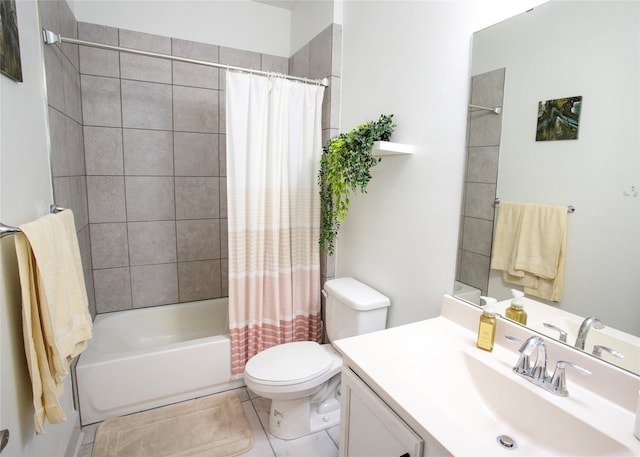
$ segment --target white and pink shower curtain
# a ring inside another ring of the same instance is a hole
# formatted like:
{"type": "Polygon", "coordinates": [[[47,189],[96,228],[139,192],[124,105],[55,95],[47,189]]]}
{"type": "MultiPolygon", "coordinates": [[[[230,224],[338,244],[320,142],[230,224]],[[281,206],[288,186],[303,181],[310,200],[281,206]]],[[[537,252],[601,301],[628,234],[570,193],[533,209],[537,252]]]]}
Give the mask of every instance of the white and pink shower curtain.
{"type": "Polygon", "coordinates": [[[257,353],[274,345],[295,341],[321,341],[320,301],[319,234],[320,215],[317,176],[322,151],[321,122],[324,87],[292,81],[279,77],[269,77],[226,71],[227,180],[229,267],[229,325],[230,329],[232,376],[240,377],[248,359],[257,353]]]}

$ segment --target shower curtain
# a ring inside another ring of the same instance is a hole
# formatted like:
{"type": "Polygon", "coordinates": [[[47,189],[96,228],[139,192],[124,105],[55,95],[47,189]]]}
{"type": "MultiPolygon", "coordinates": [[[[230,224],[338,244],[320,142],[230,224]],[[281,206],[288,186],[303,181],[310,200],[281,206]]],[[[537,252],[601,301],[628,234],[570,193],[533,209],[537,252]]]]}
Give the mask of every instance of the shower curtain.
{"type": "Polygon", "coordinates": [[[280,77],[268,77],[227,71],[226,84],[228,242],[229,246],[229,318],[232,376],[241,377],[247,360],[257,353],[274,345],[295,341],[321,341],[320,301],[319,234],[320,215],[317,176],[321,153],[321,121],[324,86],[289,81],[280,77]]]}

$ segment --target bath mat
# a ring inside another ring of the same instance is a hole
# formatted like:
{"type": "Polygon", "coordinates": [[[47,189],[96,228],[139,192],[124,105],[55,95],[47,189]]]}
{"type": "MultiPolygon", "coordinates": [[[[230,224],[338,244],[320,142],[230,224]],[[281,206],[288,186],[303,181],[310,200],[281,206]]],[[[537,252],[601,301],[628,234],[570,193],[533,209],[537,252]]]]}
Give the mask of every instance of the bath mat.
{"type": "Polygon", "coordinates": [[[232,391],[218,394],[121,417],[106,420],[97,428],[92,457],[232,457],[248,451],[253,445],[253,435],[237,395],[232,391]]]}

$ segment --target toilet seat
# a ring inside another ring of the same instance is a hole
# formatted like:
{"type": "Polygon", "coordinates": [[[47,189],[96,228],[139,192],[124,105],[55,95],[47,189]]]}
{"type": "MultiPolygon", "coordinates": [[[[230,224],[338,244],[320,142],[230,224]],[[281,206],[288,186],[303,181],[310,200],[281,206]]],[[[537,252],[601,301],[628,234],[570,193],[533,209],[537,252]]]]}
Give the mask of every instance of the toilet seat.
{"type": "Polygon", "coordinates": [[[250,359],[245,367],[245,374],[252,378],[257,383],[270,385],[287,385],[303,383],[322,376],[334,365],[334,359],[326,349],[318,343],[309,341],[302,341],[282,344],[270,348],[259,353],[250,359]]]}

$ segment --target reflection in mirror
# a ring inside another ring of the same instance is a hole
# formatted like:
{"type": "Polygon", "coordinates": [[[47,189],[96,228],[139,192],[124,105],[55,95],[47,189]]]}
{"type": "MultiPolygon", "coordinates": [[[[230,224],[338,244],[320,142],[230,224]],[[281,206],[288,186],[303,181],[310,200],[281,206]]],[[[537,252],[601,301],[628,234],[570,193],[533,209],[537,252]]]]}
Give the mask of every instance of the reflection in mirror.
{"type": "Polygon", "coordinates": [[[625,360],[625,368],[640,373],[640,202],[637,190],[640,184],[639,93],[640,39],[640,3],[635,1],[552,1],[476,33],[473,40],[470,101],[465,186],[455,295],[477,304],[481,294],[494,297],[508,306],[512,288],[523,289],[504,281],[502,271],[490,269],[494,221],[500,209],[495,200],[538,203],[548,205],[574,206],[576,210],[567,217],[563,297],[556,303],[527,295],[528,327],[558,338],[559,332],[543,325],[545,320],[568,333],[567,343],[574,346],[580,324],[588,317],[595,316],[605,325],[604,329],[590,329],[584,350],[592,353],[595,346],[606,346],[600,353],[602,358],[613,363],[625,360]],[[539,101],[582,96],[582,106],[578,138],[574,140],[535,141],[539,101]],[[625,354],[624,360],[614,356],[609,350],[625,354]]]}

